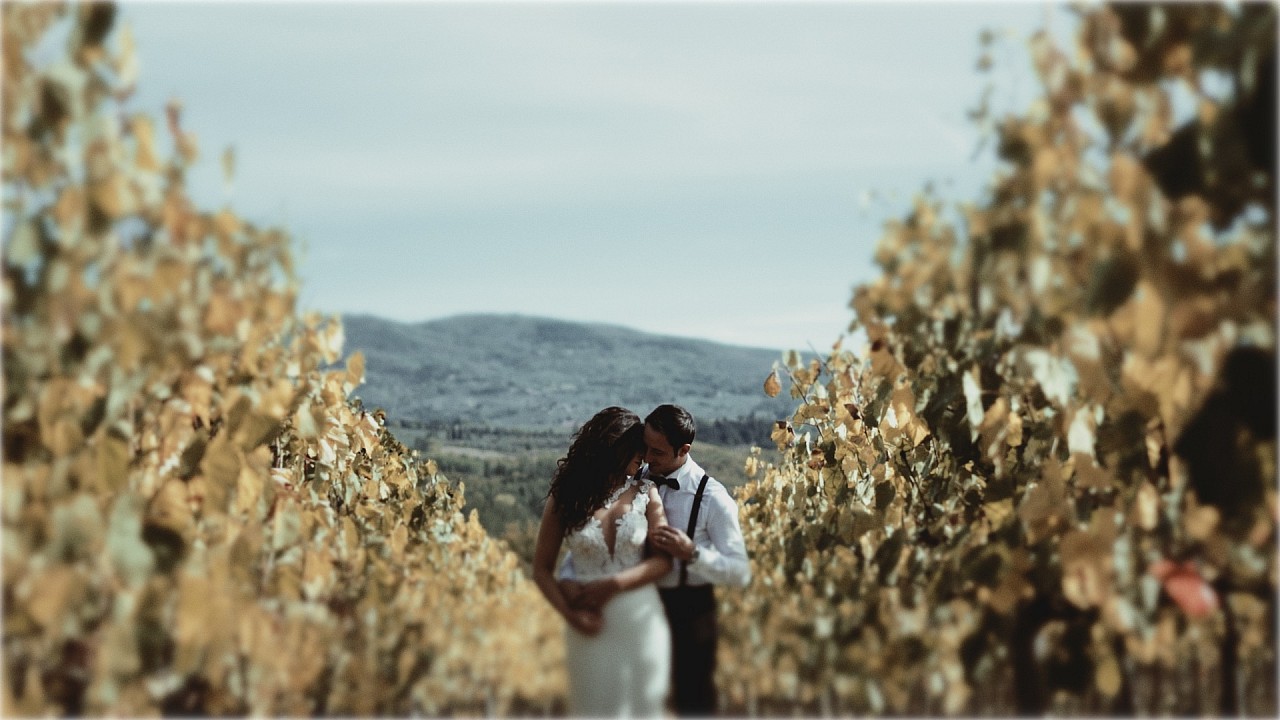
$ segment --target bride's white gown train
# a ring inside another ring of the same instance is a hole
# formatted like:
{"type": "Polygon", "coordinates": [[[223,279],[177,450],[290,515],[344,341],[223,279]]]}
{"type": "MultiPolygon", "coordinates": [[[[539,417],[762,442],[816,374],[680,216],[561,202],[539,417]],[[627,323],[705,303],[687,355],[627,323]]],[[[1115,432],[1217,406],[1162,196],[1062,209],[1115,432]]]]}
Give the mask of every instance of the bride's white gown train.
{"type": "MultiPolygon", "coordinates": [[[[638,589],[618,594],[603,609],[603,631],[593,637],[583,635],[571,626],[566,627],[566,653],[569,684],[569,712],[574,715],[602,717],[654,717],[662,715],[664,700],[668,690],[670,669],[670,634],[662,604],[655,586],[648,584],[638,589]]],[[[651,484],[630,479],[606,502],[605,507],[610,507],[634,487],[636,492],[627,509],[617,521],[617,531],[612,553],[608,547],[600,521],[592,516],[583,528],[566,535],[565,543],[572,554],[576,579],[585,582],[611,575],[640,563],[643,559],[648,527],[646,512],[651,484]]]]}

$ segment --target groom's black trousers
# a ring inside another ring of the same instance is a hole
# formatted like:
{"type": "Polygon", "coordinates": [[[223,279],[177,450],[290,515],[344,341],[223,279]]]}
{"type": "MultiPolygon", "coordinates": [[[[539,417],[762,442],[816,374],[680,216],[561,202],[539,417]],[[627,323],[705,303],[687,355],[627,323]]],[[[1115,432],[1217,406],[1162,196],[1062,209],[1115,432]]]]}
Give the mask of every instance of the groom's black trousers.
{"type": "Polygon", "coordinates": [[[714,588],[709,585],[671,588],[659,590],[670,627],[672,643],[672,694],[675,713],[680,716],[708,716],[716,714],[717,698],[714,680],[718,631],[714,588]]]}

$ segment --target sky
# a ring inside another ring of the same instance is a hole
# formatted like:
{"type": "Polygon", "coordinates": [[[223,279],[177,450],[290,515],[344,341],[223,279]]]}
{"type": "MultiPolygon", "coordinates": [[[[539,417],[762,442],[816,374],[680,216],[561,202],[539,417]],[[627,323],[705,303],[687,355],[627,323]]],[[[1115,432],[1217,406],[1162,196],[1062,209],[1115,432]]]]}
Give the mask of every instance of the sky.
{"type": "Polygon", "coordinates": [[[1023,41],[1048,18],[1064,31],[1061,6],[1032,3],[531,2],[263,3],[125,2],[118,20],[132,27],[141,68],[138,89],[125,108],[160,116],[171,98],[183,103],[183,126],[197,135],[202,157],[187,179],[202,208],[229,206],[251,222],[285,227],[297,241],[302,310],[371,314],[412,323],[466,313],[514,313],[620,325],[652,332],[767,348],[824,350],[848,330],[853,286],[878,276],[872,257],[884,221],[903,216],[913,195],[930,182],[955,199],[977,199],[995,164],[990,146],[975,159],[981,132],[966,116],[991,80],[995,112],[1023,112],[1036,91],[1023,41]],[[1001,33],[992,71],[978,72],[979,34],[986,28],[1001,33]],[[229,146],[237,159],[231,184],[223,177],[221,157],[229,146]]]}

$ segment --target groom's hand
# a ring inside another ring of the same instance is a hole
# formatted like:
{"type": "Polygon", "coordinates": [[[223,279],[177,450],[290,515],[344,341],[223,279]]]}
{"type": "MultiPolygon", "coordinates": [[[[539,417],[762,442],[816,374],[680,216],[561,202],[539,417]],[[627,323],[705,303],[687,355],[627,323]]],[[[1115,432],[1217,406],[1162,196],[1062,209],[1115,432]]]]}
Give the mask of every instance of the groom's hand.
{"type": "Polygon", "coordinates": [[[666,525],[655,529],[651,534],[651,541],[654,548],[662,552],[669,554],[674,558],[687,561],[692,556],[695,545],[686,533],[670,525],[666,525]]]}
{"type": "Polygon", "coordinates": [[[561,592],[569,606],[576,609],[583,607],[582,599],[583,593],[583,585],[576,581],[564,579],[558,582],[561,592]]]}
{"type": "Polygon", "coordinates": [[[620,590],[614,578],[604,578],[589,582],[581,586],[581,594],[580,598],[581,606],[598,610],[604,607],[620,590]]]}

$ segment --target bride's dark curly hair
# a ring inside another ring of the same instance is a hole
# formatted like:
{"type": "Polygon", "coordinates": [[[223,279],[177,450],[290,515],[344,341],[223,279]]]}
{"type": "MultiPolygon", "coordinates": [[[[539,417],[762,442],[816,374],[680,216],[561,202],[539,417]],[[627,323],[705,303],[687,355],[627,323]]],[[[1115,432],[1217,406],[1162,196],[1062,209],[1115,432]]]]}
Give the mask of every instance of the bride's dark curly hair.
{"type": "Polygon", "coordinates": [[[644,453],[644,425],[639,416],[623,407],[611,406],[600,411],[583,425],[574,436],[566,456],[559,459],[552,478],[548,496],[554,500],[563,531],[567,534],[584,526],[594,511],[600,508],[625,475],[628,465],[636,455],[644,453]]]}

